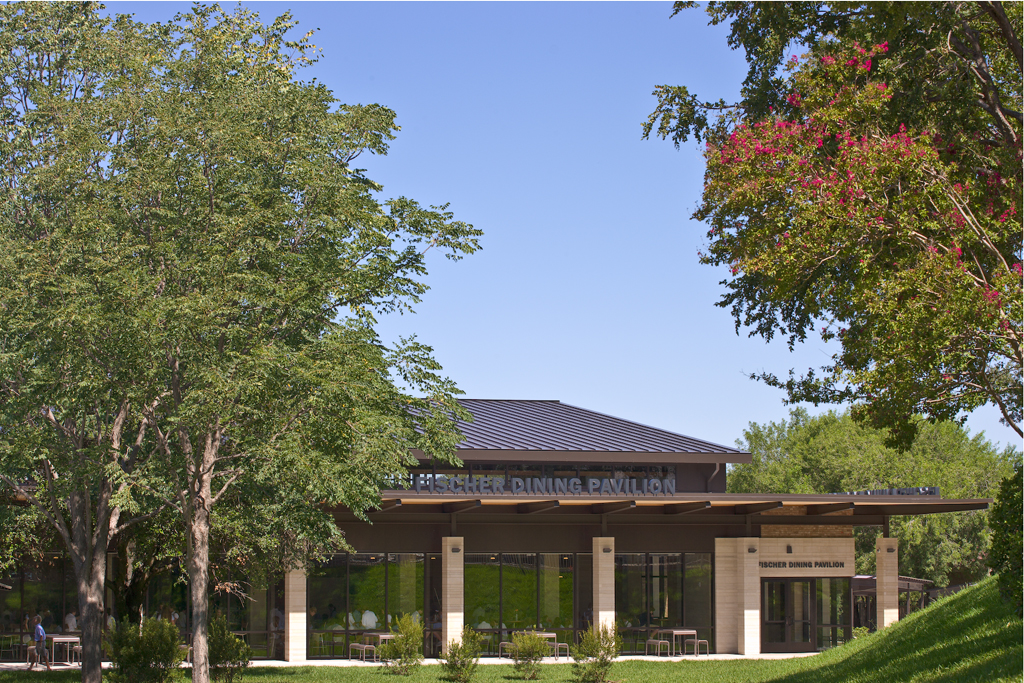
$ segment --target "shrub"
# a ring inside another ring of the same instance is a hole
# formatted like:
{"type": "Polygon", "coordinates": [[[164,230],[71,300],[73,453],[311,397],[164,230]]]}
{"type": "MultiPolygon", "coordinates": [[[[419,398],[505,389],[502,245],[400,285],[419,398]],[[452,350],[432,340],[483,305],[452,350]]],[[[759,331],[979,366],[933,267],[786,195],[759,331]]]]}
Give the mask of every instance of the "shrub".
{"type": "Polygon", "coordinates": [[[398,617],[392,629],[395,634],[395,638],[381,644],[379,651],[380,656],[388,670],[392,673],[400,675],[410,675],[414,669],[422,663],[423,657],[421,652],[424,630],[422,624],[415,621],[409,613],[398,617]]]}
{"type": "Polygon", "coordinates": [[[442,679],[458,683],[469,683],[475,673],[478,666],[480,652],[482,648],[483,637],[467,626],[463,628],[461,644],[453,640],[448,643],[447,650],[441,657],[441,668],[443,672],[442,679]]]}
{"type": "Polygon", "coordinates": [[[211,678],[217,681],[233,682],[236,676],[240,679],[249,665],[252,653],[248,645],[231,633],[225,617],[219,616],[209,621],[208,638],[208,654],[211,678]]]}
{"type": "Polygon", "coordinates": [[[125,619],[117,625],[109,635],[105,645],[112,662],[110,680],[116,683],[164,683],[169,680],[184,658],[186,652],[182,649],[177,627],[168,620],[145,619],[141,625],[133,624],[125,619]]]}
{"type": "Polygon", "coordinates": [[[1024,556],[1024,541],[1021,522],[1024,506],[1022,502],[1022,490],[1024,486],[1021,463],[1017,462],[1012,475],[1004,479],[990,514],[989,524],[992,529],[992,539],[988,562],[990,567],[997,573],[997,581],[1004,599],[1009,601],[1020,615],[1022,611],[1022,584],[1024,580],[1022,573],[1022,556],[1024,556]]]}
{"type": "Polygon", "coordinates": [[[571,647],[570,651],[574,661],[572,665],[572,680],[576,683],[606,683],[613,661],[621,649],[621,641],[614,627],[595,625],[592,629],[584,633],[579,644],[571,647]]]}
{"type": "Polygon", "coordinates": [[[853,628],[852,633],[852,637],[851,641],[868,635],[870,631],[868,627],[863,626],[853,628]]]}
{"type": "Polygon", "coordinates": [[[539,679],[541,668],[540,660],[546,655],[550,653],[550,646],[547,640],[534,633],[524,632],[514,633],[512,639],[513,644],[512,651],[514,662],[514,671],[522,678],[529,680],[539,679]]]}

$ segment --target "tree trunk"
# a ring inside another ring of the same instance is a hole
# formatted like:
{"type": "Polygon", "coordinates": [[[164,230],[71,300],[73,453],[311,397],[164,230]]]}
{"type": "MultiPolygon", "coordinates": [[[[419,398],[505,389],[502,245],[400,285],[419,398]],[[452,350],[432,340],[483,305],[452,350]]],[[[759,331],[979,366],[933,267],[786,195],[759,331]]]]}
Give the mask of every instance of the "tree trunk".
{"type": "Polygon", "coordinates": [[[193,505],[187,527],[189,551],[188,562],[188,570],[192,603],[193,654],[192,677],[193,683],[209,683],[210,677],[208,651],[209,544],[210,524],[210,485],[208,477],[200,475],[205,482],[199,487],[202,492],[193,501],[193,505]]]}
{"type": "Polygon", "coordinates": [[[79,611],[81,620],[82,672],[82,683],[100,683],[102,674],[102,643],[104,619],[104,596],[106,563],[105,552],[93,553],[91,565],[85,572],[78,573],[79,611]]]}

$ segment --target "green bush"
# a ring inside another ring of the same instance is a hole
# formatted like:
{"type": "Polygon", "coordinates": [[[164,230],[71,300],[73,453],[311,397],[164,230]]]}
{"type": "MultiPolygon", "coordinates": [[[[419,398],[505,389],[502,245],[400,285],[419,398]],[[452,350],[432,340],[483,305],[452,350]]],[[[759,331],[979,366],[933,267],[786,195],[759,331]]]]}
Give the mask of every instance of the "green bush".
{"type": "Polygon", "coordinates": [[[532,680],[538,679],[541,671],[541,659],[546,655],[550,654],[550,646],[547,640],[534,633],[524,632],[514,633],[512,639],[513,644],[512,651],[514,662],[514,672],[523,679],[532,680]]]}
{"type": "Polygon", "coordinates": [[[997,497],[991,511],[989,523],[993,533],[988,562],[990,567],[997,573],[997,581],[1003,597],[1013,605],[1019,616],[1022,612],[1022,584],[1024,580],[1022,573],[1022,556],[1024,556],[1024,538],[1022,538],[1022,515],[1024,511],[1022,500],[1022,490],[1024,486],[1021,463],[1017,462],[1012,475],[1003,480],[997,497]]]}
{"type": "Polygon", "coordinates": [[[851,641],[865,636],[869,634],[870,630],[867,626],[863,626],[853,628],[852,633],[852,637],[851,641]]]}
{"type": "Polygon", "coordinates": [[[240,679],[249,665],[252,656],[252,652],[248,645],[231,633],[225,617],[219,616],[209,621],[208,636],[208,654],[211,678],[217,681],[232,683],[236,676],[240,679]]]}
{"type": "Polygon", "coordinates": [[[113,664],[108,678],[115,683],[164,683],[170,680],[186,655],[182,648],[177,627],[168,620],[145,619],[140,627],[124,619],[109,634],[105,646],[113,664]]]}
{"type": "Polygon", "coordinates": [[[479,657],[483,641],[483,637],[468,626],[463,629],[461,643],[450,641],[447,647],[447,652],[442,655],[440,665],[443,673],[442,679],[456,683],[469,683],[475,673],[479,663],[479,657]]]}
{"type": "Polygon", "coordinates": [[[400,675],[410,675],[422,662],[423,625],[413,619],[412,615],[406,614],[399,616],[392,628],[396,638],[384,642],[379,649],[380,656],[386,668],[392,673],[400,675]]]}
{"type": "Polygon", "coordinates": [[[570,651],[574,661],[572,665],[572,680],[576,683],[605,683],[613,662],[621,650],[621,641],[616,630],[612,627],[595,625],[592,629],[584,633],[579,644],[571,647],[570,651]]]}

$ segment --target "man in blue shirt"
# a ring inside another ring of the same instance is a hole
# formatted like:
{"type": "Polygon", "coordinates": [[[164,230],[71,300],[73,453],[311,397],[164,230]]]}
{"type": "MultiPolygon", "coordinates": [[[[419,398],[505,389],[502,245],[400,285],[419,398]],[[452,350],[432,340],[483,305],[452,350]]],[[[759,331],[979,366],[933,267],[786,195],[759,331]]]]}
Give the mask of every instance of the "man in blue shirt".
{"type": "Polygon", "coordinates": [[[52,670],[49,658],[49,653],[47,647],[46,633],[41,623],[41,617],[38,615],[33,618],[35,648],[36,652],[36,657],[34,661],[30,662],[28,669],[32,671],[36,662],[45,661],[47,670],[52,670]]]}

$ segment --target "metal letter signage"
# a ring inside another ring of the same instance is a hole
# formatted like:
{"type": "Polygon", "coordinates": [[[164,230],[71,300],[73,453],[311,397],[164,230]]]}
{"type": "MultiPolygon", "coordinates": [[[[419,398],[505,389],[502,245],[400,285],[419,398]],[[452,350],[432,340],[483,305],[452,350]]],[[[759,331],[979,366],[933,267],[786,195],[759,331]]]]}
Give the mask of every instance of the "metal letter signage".
{"type": "Polygon", "coordinates": [[[441,495],[468,495],[474,497],[499,496],[570,496],[593,495],[645,497],[670,496],[676,494],[676,482],[674,478],[660,478],[656,477],[637,479],[598,477],[564,477],[556,478],[487,476],[483,475],[449,475],[413,474],[410,489],[416,493],[427,493],[441,495]]]}

